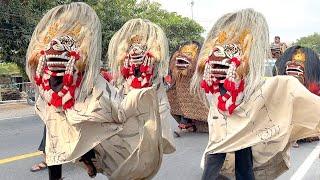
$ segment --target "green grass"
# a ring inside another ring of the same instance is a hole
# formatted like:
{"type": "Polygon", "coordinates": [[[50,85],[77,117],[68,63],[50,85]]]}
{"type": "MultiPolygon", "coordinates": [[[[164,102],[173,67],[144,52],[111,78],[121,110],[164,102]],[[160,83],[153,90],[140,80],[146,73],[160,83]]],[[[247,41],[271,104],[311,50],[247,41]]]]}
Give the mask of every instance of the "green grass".
{"type": "Polygon", "coordinates": [[[18,66],[16,65],[18,64],[12,63],[0,63],[0,75],[20,75],[21,73],[21,72],[18,66]]]}

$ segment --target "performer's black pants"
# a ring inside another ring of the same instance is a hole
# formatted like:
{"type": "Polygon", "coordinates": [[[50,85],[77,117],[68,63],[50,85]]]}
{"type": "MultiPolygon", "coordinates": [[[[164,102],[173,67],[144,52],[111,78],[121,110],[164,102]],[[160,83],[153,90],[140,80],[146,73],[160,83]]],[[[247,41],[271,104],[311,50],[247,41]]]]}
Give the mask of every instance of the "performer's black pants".
{"type": "Polygon", "coordinates": [[[55,165],[51,166],[48,166],[49,180],[60,180],[62,177],[62,165],[55,165]]]}
{"type": "Polygon", "coordinates": [[[45,151],[46,137],[46,126],[44,126],[43,135],[40,145],[39,144],[38,150],[43,152],[45,155],[45,151]]]}
{"type": "MultiPolygon", "coordinates": [[[[48,168],[49,180],[60,180],[62,177],[62,165],[54,165],[52,166],[48,166],[48,168]]],[[[95,159],[95,154],[93,150],[92,149],[89,151],[81,157],[83,159],[89,161],[93,159],[94,157],[95,159]]]]}
{"type": "Polygon", "coordinates": [[[191,119],[183,117],[184,116],[181,116],[180,123],[185,124],[191,123],[193,121],[191,119]]]}
{"type": "MultiPolygon", "coordinates": [[[[254,180],[253,166],[253,162],[252,155],[251,147],[247,147],[249,148],[242,149],[235,152],[235,166],[236,180],[254,180]]],[[[202,179],[203,180],[216,180],[219,175],[221,169],[223,165],[226,155],[225,153],[219,153],[217,154],[210,154],[206,155],[205,165],[203,174],[202,179]]]]}

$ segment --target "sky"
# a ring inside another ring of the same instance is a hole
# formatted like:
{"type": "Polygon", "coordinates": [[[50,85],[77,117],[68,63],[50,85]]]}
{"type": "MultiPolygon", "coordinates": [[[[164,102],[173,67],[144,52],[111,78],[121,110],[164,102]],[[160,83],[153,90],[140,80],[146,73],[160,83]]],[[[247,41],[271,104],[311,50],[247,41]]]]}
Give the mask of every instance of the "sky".
{"type": "MultiPolygon", "coordinates": [[[[315,32],[320,33],[320,0],[194,0],[193,11],[193,19],[205,28],[206,32],[202,35],[205,37],[207,33],[211,28],[216,20],[224,14],[230,12],[245,8],[252,8],[262,13],[265,17],[269,25],[270,41],[273,41],[274,36],[278,35],[281,37],[281,41],[290,43],[295,41],[301,37],[313,34],[315,32]]],[[[163,9],[165,9],[170,12],[175,12],[180,15],[192,18],[191,3],[192,0],[152,0],[161,4],[163,9]]]]}

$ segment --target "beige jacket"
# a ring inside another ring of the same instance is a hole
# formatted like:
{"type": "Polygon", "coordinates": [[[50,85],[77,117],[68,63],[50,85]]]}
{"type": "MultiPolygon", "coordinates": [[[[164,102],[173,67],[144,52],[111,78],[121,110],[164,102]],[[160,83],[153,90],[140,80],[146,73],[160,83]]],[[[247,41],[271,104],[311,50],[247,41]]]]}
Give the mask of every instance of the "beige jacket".
{"type": "MultiPolygon", "coordinates": [[[[94,148],[96,156],[96,166],[99,172],[103,173],[111,179],[123,180],[136,179],[151,179],[157,172],[160,167],[163,153],[166,141],[162,138],[163,127],[168,127],[160,121],[160,112],[164,110],[159,107],[158,96],[154,87],[130,91],[125,98],[121,97],[116,89],[99,76],[91,94],[86,98],[84,102],[76,102],[73,108],[63,111],[47,104],[42,98],[38,98],[36,105],[36,111],[47,126],[46,153],[46,161],[49,166],[75,161],[88,151],[94,148]]],[[[168,151],[174,151],[169,148],[168,151]]]]}
{"type": "MultiPolygon", "coordinates": [[[[235,110],[231,116],[225,116],[219,113],[216,107],[212,106],[208,117],[209,131],[209,141],[203,157],[209,153],[226,153],[233,152],[248,147],[252,147],[255,171],[256,178],[271,179],[275,178],[289,168],[289,143],[299,139],[319,133],[320,129],[320,98],[307,90],[298,80],[293,77],[287,76],[278,76],[267,78],[262,84],[260,88],[255,91],[247,102],[242,102],[235,110]]],[[[224,166],[228,169],[234,165],[233,156],[229,154],[224,166]]],[[[202,160],[202,167],[204,162],[204,157],[202,160]]],[[[216,104],[216,102],[210,104],[216,104]]]]}

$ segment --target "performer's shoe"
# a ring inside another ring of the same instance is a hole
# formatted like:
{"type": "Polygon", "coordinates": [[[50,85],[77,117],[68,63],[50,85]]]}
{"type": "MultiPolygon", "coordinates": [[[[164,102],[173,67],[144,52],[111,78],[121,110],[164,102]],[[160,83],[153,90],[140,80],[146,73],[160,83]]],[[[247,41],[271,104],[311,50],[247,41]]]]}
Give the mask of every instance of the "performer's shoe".
{"type": "Polygon", "coordinates": [[[186,124],[181,123],[177,126],[182,130],[183,129],[187,129],[188,127],[188,125],[186,124]]]}
{"type": "Polygon", "coordinates": [[[293,143],[292,147],[297,148],[299,148],[299,144],[297,142],[297,141],[293,143]]]}
{"type": "Polygon", "coordinates": [[[79,161],[84,163],[87,169],[87,174],[90,175],[88,176],[92,178],[96,177],[97,173],[97,170],[92,161],[93,160],[86,160],[82,158],[82,159],[79,160],[79,161]]]}
{"type": "Polygon", "coordinates": [[[185,129],[188,130],[192,130],[190,131],[195,132],[196,128],[194,124],[193,123],[189,123],[185,124],[184,123],[180,123],[178,126],[181,130],[185,129]]]}
{"type": "Polygon", "coordinates": [[[174,133],[176,136],[177,137],[181,137],[180,133],[181,131],[181,129],[178,133],[178,131],[174,131],[174,133]]]}
{"type": "Polygon", "coordinates": [[[38,163],[31,167],[30,171],[33,172],[37,172],[42,170],[47,169],[47,165],[44,161],[40,161],[42,162],[38,163]]]}

